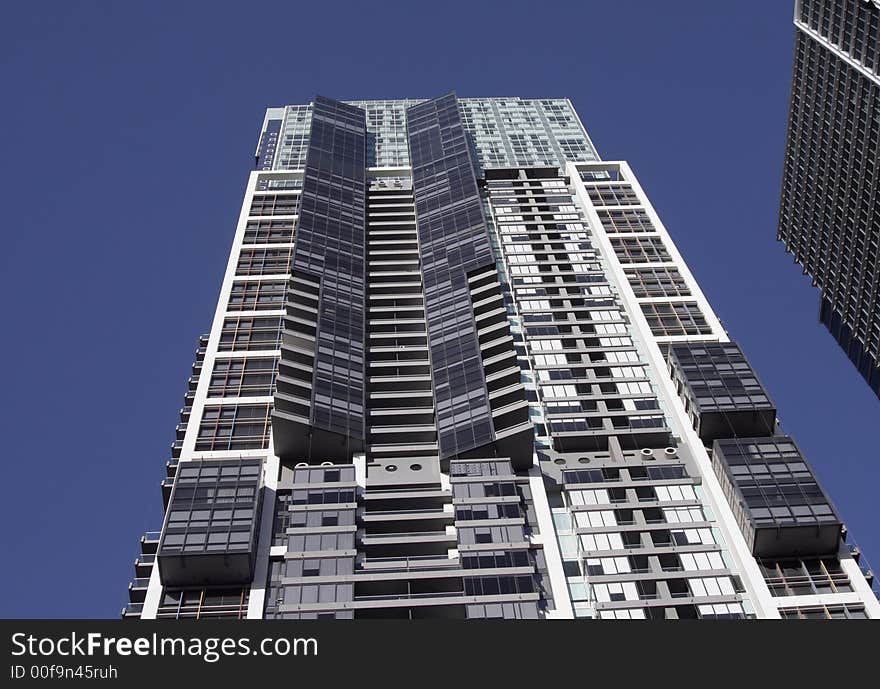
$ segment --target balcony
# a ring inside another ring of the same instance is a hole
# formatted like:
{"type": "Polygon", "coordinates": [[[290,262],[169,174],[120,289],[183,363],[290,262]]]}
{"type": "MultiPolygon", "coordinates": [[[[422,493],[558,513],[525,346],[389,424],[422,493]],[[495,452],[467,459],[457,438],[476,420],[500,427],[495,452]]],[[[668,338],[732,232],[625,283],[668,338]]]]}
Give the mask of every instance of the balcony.
{"type": "Polygon", "coordinates": [[[365,572],[376,573],[394,571],[422,571],[456,569],[460,568],[460,560],[447,557],[440,557],[432,555],[419,556],[380,558],[374,558],[364,559],[360,564],[360,569],[365,572]]]}
{"type": "Polygon", "coordinates": [[[138,603],[131,603],[124,607],[121,612],[121,617],[124,619],[140,619],[143,608],[143,602],[138,603]]]}
{"type": "Polygon", "coordinates": [[[695,429],[706,444],[722,438],[771,436],[775,433],[776,409],[737,343],[700,342],[675,344],[670,347],[668,355],[669,368],[695,429]],[[715,381],[721,381],[722,385],[716,385],[715,381]]]}
{"type": "Polygon", "coordinates": [[[136,578],[131,581],[128,588],[130,601],[133,603],[143,603],[149,584],[150,579],[145,577],[146,578],[136,578]]]}
{"type": "Polygon", "coordinates": [[[842,522],[810,470],[803,455],[792,439],[786,436],[714,440],[712,454],[712,465],[744,537],[756,557],[771,558],[832,554],[837,551],[842,532],[842,522]],[[788,469],[792,465],[802,467],[795,471],[788,469]]]}
{"type": "Polygon", "coordinates": [[[457,547],[457,535],[453,532],[438,531],[436,532],[403,532],[372,534],[361,534],[360,539],[363,550],[368,559],[420,556],[446,556],[449,550],[457,547]]]}
{"type": "Polygon", "coordinates": [[[140,538],[141,550],[143,555],[147,555],[154,556],[157,550],[157,549],[161,535],[161,531],[148,531],[140,538]]]}
{"type": "Polygon", "coordinates": [[[142,555],[135,559],[134,563],[135,573],[137,578],[147,578],[150,576],[155,559],[155,555],[142,555]]]}

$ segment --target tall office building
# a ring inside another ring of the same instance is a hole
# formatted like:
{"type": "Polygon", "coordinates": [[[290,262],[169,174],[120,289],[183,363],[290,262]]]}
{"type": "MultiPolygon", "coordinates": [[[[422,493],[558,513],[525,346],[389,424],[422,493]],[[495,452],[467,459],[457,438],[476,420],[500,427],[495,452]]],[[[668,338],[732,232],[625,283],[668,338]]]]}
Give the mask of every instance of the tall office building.
{"type": "Polygon", "coordinates": [[[340,102],[317,96],[312,104],[267,110],[211,331],[201,339],[163,488],[165,513],[161,531],[144,536],[126,617],[618,619],[880,617],[880,607],[837,514],[798,449],[776,424],[776,410],[739,347],[729,339],[626,162],[602,162],[568,100],[461,99],[448,95],[431,100],[340,102]]]}
{"type": "Polygon", "coordinates": [[[821,291],[820,318],[874,391],[880,397],[880,0],[797,0],[795,9],[796,47],[779,222],[778,237],[821,291]]]}

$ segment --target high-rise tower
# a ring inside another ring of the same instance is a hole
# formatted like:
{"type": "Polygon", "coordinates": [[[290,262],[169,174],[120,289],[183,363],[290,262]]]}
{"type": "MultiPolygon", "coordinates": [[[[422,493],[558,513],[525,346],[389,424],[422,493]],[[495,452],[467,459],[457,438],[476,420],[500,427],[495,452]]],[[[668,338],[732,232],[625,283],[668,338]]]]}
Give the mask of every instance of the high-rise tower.
{"type": "Polygon", "coordinates": [[[144,536],[126,617],[375,618],[557,618],[880,617],[880,605],[845,539],[844,527],[793,440],[778,428],[775,407],[737,345],[730,341],[627,164],[601,161],[568,100],[461,99],[448,95],[432,100],[340,102],[318,97],[310,104],[267,110],[211,332],[202,337],[163,488],[166,510],[161,532],[144,536]]]}
{"type": "Polygon", "coordinates": [[[778,233],[780,240],[821,290],[820,318],[874,391],[880,396],[880,180],[880,2],[876,0],[797,0],[795,9],[796,47],[778,233]]]}

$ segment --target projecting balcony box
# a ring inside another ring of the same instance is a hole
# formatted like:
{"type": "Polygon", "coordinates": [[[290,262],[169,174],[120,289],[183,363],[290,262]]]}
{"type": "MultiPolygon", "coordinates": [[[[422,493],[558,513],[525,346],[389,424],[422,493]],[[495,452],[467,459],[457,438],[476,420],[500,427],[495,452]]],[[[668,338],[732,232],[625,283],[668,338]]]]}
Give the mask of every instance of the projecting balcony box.
{"type": "Polygon", "coordinates": [[[220,460],[194,460],[181,463],[174,482],[157,556],[160,578],[164,586],[201,586],[246,584],[252,580],[255,561],[261,499],[262,458],[220,460]]]}
{"type": "Polygon", "coordinates": [[[773,436],[715,440],[712,454],[713,468],[754,557],[771,558],[817,556],[837,553],[843,525],[830,501],[819,485],[796,444],[789,436],[773,436]]]}
{"type": "Polygon", "coordinates": [[[776,409],[738,345],[732,342],[699,342],[674,344],[669,349],[668,356],[670,372],[696,431],[706,444],[718,438],[768,436],[775,432],[776,409]]]}

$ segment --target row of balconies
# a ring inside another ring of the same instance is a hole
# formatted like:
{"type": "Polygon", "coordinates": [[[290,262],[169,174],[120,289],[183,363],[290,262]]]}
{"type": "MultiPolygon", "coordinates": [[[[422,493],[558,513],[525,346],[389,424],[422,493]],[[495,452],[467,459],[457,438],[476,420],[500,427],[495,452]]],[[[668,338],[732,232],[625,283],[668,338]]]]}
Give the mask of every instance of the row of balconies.
{"type": "Polygon", "coordinates": [[[143,604],[148,586],[161,534],[160,532],[146,532],[139,540],[141,554],[134,560],[135,578],[130,582],[128,587],[130,603],[122,609],[121,614],[122,619],[139,619],[143,608],[143,604]]]}

